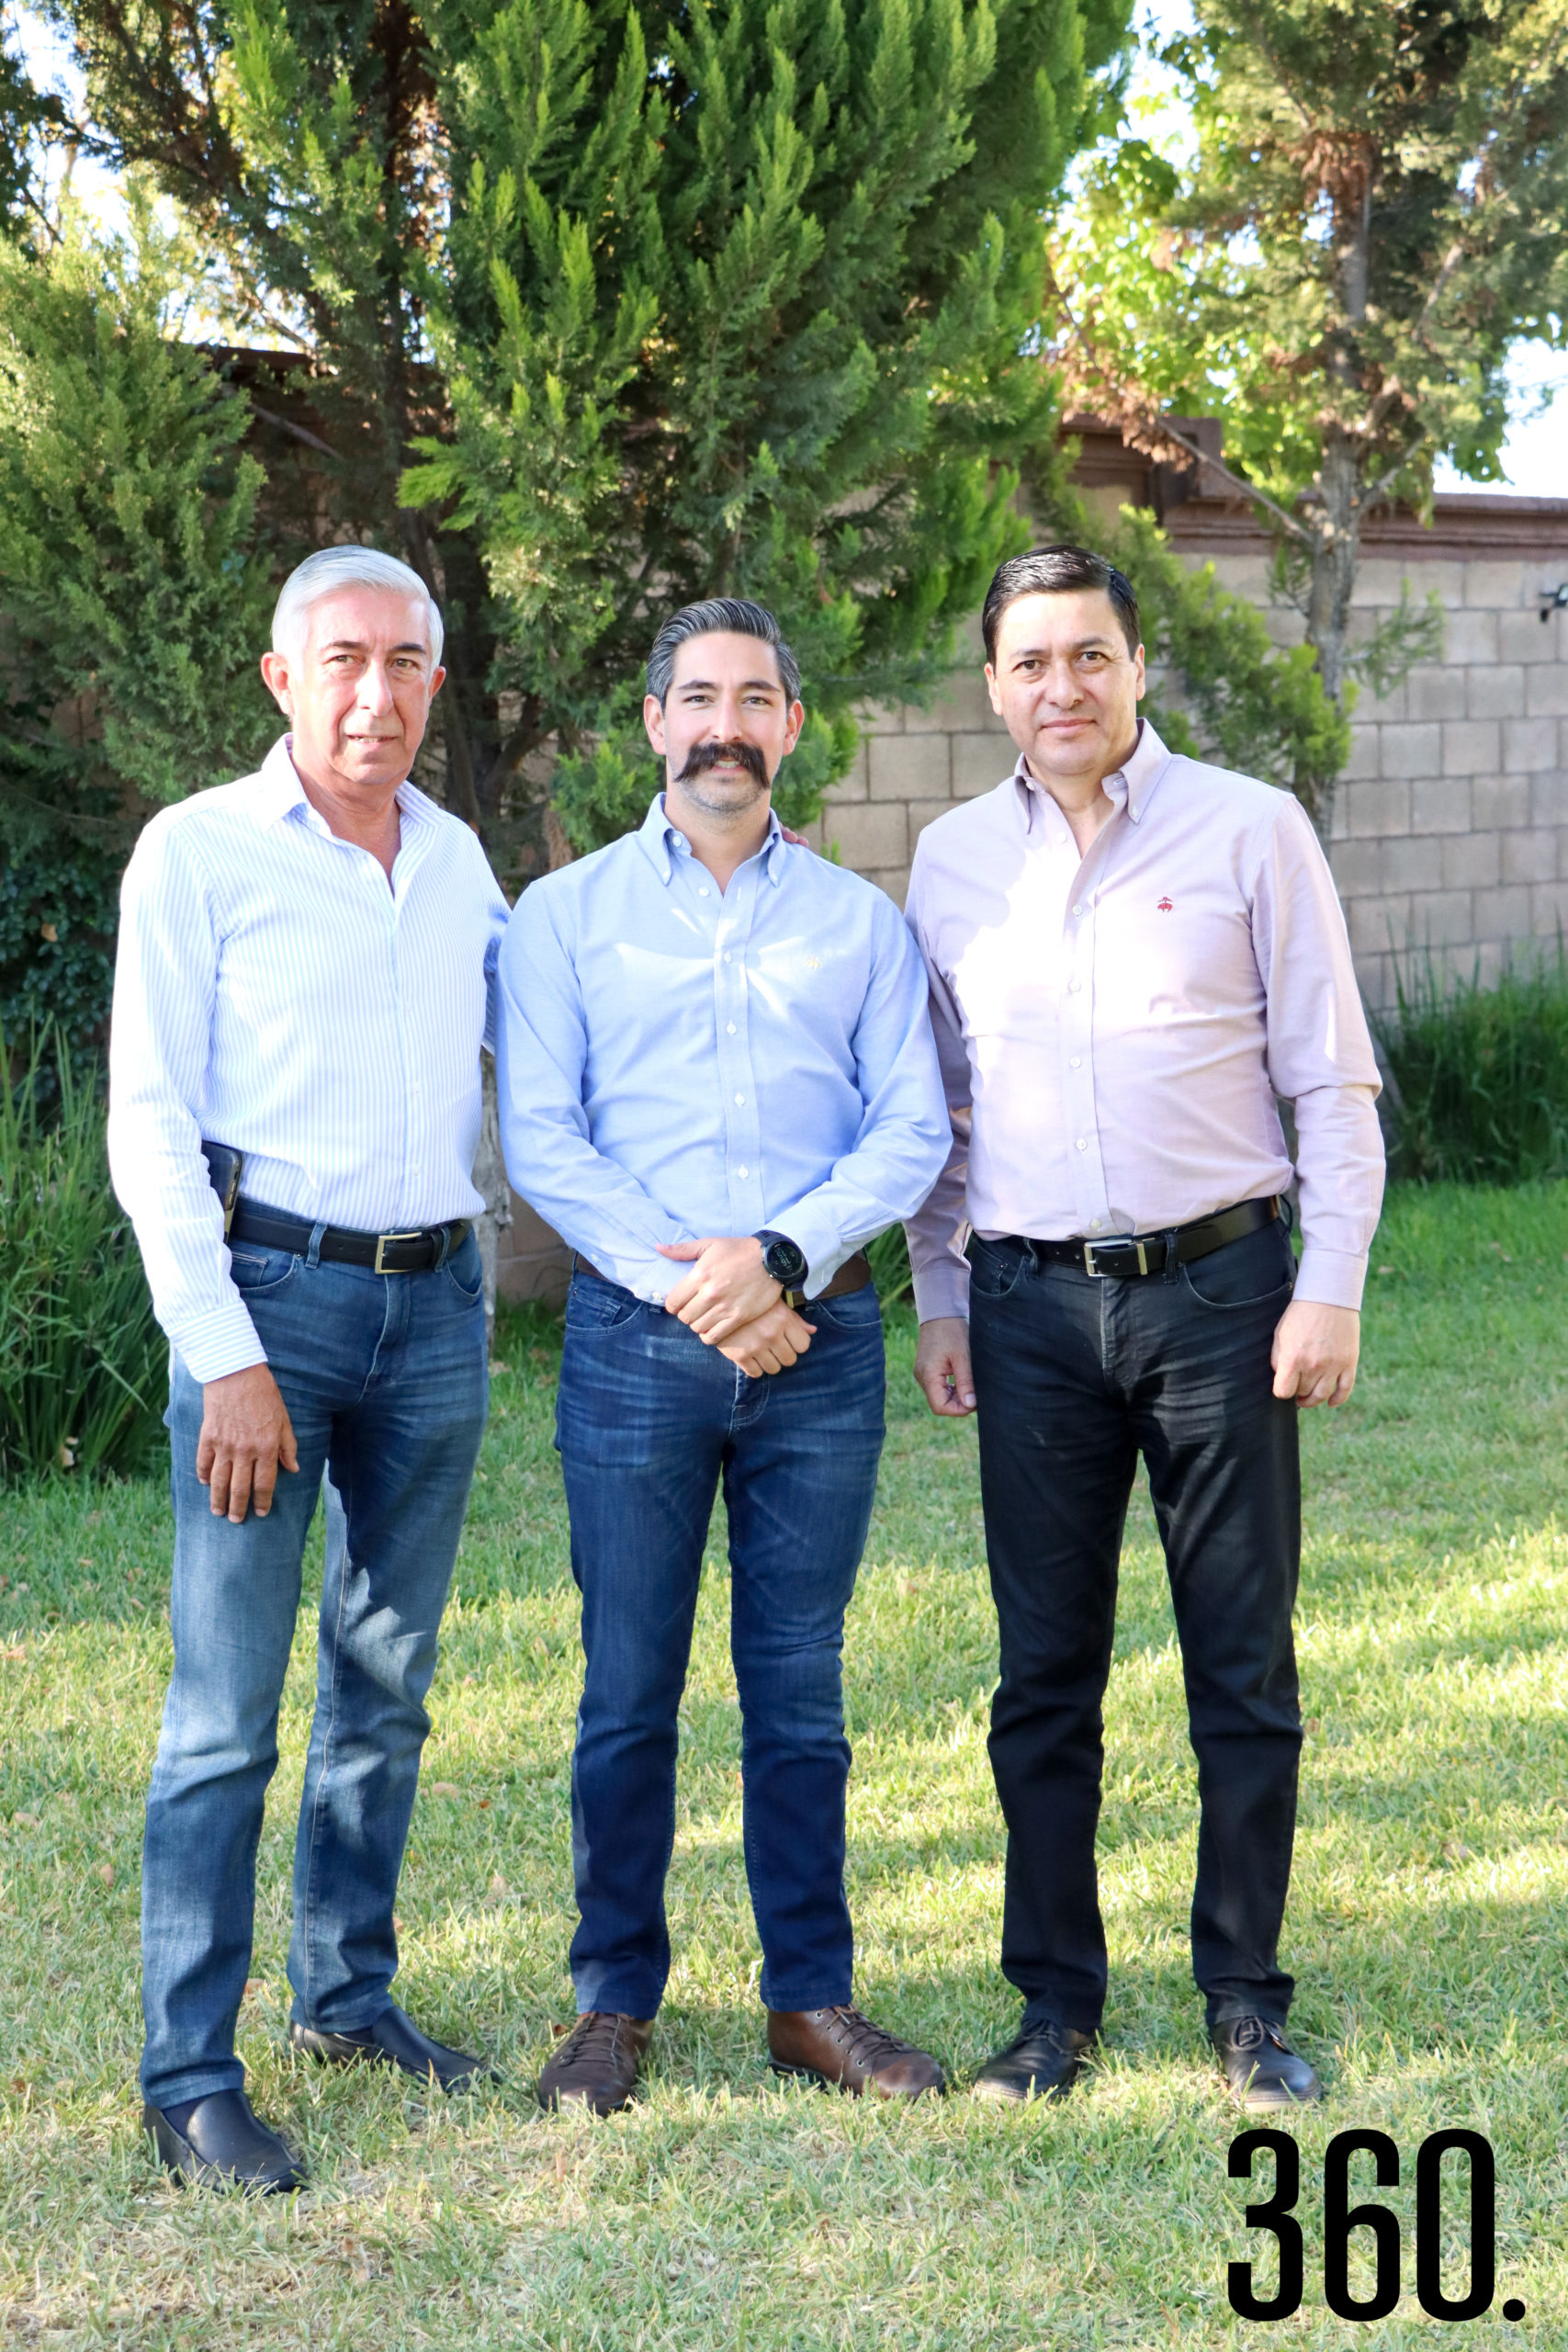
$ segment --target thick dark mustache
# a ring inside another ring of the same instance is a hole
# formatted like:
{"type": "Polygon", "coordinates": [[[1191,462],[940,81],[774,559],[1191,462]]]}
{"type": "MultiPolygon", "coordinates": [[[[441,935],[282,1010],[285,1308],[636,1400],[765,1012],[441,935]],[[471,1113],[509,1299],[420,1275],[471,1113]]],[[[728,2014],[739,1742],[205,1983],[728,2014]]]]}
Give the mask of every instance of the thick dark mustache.
{"type": "Polygon", "coordinates": [[[694,745],[676,780],[685,782],[721,762],[741,764],[759,784],[766,785],[768,779],[763,756],[756,746],[739,740],[732,741],[708,741],[694,745]]]}

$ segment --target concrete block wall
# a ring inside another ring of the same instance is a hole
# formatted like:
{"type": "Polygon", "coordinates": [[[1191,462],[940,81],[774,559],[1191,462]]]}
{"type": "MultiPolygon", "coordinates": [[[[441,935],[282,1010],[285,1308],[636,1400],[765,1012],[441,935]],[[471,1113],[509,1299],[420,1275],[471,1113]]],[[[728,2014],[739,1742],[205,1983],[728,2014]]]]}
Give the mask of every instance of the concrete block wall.
{"type": "MultiPolygon", "coordinates": [[[[1436,592],[1443,605],[1443,652],[1382,699],[1365,695],[1356,709],[1350,756],[1336,794],[1330,852],[1366,999],[1378,1010],[1393,1002],[1395,957],[1430,953],[1438,968],[1494,978],[1509,959],[1568,933],[1568,610],[1541,615],[1541,594],[1568,577],[1568,504],[1565,501],[1561,557],[1369,557],[1357,582],[1357,627],[1363,635],[1398,604],[1402,580],[1418,603],[1436,592]]],[[[987,705],[977,623],[943,698],[930,709],[867,710],[863,740],[852,772],[831,793],[813,838],[902,902],[918,833],[953,803],[994,787],[1013,765],[1013,746],[987,705]]],[[[1280,642],[1299,641],[1303,624],[1293,609],[1268,605],[1268,561],[1259,552],[1192,549],[1193,560],[1212,558],[1225,586],[1264,605],[1280,642]]]]}
{"type": "Polygon", "coordinates": [[[1364,698],[1354,714],[1352,752],[1336,797],[1330,854],[1368,1002],[1378,1009],[1393,1001],[1395,956],[1429,954],[1438,969],[1494,979],[1509,962],[1554,947],[1559,929],[1568,934],[1568,612],[1542,612],[1541,594],[1568,575],[1567,537],[1562,557],[1367,562],[1358,584],[1358,610],[1369,622],[1395,605],[1403,574],[1417,596],[1436,591],[1445,607],[1443,659],[1417,668],[1383,699],[1364,698]]]}
{"type": "Polygon", "coordinates": [[[955,803],[993,788],[1012,769],[1017,754],[1001,721],[992,713],[983,676],[984,650],[977,618],[966,633],[961,657],[941,697],[930,707],[867,708],[861,713],[862,741],[852,769],[833,789],[810,836],[816,844],[887,890],[902,907],[916,840],[923,827],[955,803]]]}

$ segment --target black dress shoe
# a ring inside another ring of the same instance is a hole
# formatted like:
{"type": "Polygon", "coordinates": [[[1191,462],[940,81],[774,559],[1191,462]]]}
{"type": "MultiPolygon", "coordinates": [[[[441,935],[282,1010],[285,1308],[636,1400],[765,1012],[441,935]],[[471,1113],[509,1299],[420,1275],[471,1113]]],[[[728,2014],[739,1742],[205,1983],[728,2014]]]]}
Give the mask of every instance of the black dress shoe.
{"type": "Polygon", "coordinates": [[[185,2132],[176,2132],[161,2109],[147,2104],[143,2110],[143,2128],[152,2139],[159,2159],[173,2175],[186,2181],[222,2189],[236,2188],[256,2194],[287,2193],[301,2188],[306,2174],[281,2138],[258,2120],[242,2089],[215,2093],[198,2101],[186,2120],[185,2132]]]}
{"type": "Polygon", "coordinates": [[[399,2007],[390,2005],[368,2027],[351,2034],[315,2030],[296,2021],[289,2023],[288,2039],[293,2049],[321,2062],[344,2065],[359,2063],[398,2068],[426,2085],[433,2080],[447,2094],[497,2078],[482,2059],[442,2045],[424,2035],[399,2007]]]}
{"type": "Polygon", "coordinates": [[[1319,2100],[1325,2096],[1323,2085],[1310,2064],[1292,2050],[1279,2023],[1258,2016],[1247,2016],[1221,2022],[1211,2029],[1211,2038],[1230,2089],[1247,2111],[1264,2112],[1319,2100]]]}
{"type": "Polygon", "coordinates": [[[1022,2030],[1013,2041],[989,2058],[974,2079],[971,2095],[987,2100],[1021,2102],[1036,2098],[1066,2098],[1082,2069],[1084,2056],[1095,2038],[1047,2020],[1022,2030]]]}

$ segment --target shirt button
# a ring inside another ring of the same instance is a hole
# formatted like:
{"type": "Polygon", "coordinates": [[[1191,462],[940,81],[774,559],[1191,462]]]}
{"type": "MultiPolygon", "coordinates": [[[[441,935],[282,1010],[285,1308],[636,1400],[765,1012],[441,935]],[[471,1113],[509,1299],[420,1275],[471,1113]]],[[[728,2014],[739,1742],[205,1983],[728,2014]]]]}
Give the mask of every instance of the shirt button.
{"type": "Polygon", "coordinates": [[[1091,1222],[1090,1228],[1092,1232],[1098,1232],[1101,1227],[1102,1220],[1096,1216],[1091,1222]]]}
{"type": "Polygon", "coordinates": [[[732,1021],[727,1024],[727,1034],[733,1035],[736,1034],[736,1025],[732,1021]]]}
{"type": "Polygon", "coordinates": [[[734,1098],[735,1103],[739,1106],[744,1105],[745,1100],[744,1094],[738,1092],[734,1098]]]}
{"type": "Polygon", "coordinates": [[[723,962],[727,965],[730,964],[732,959],[729,952],[726,951],[723,956],[723,962]]]}
{"type": "Polygon", "coordinates": [[[709,896],[709,891],[707,886],[699,886],[697,893],[700,897],[705,898],[709,896]]]}
{"type": "Polygon", "coordinates": [[[1081,1152],[1087,1150],[1087,1139],[1081,1137],[1077,1140],[1077,1148],[1081,1152]]]}
{"type": "Polygon", "coordinates": [[[744,1180],[749,1176],[749,1169],[745,1166],[740,1166],[738,1171],[739,1177],[744,1180]]]}
{"type": "Polygon", "coordinates": [[[1082,903],[1073,905],[1072,912],[1075,917],[1078,917],[1082,915],[1083,910],[1082,903]]]}

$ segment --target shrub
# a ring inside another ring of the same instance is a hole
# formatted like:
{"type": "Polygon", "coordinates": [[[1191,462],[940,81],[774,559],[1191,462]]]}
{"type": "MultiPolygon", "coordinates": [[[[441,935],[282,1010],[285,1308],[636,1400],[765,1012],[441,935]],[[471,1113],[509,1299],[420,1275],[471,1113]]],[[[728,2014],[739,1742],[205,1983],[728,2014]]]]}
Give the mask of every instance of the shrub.
{"type": "Polygon", "coordinates": [[[1396,977],[1397,1013],[1373,1019],[1378,1040],[1396,1089],[1392,1118],[1398,1172],[1420,1180],[1512,1184],[1568,1175],[1568,959],[1560,935],[1556,955],[1529,968],[1509,970],[1495,987],[1483,987],[1478,974],[1447,986],[1429,958],[1396,977]]]}
{"type": "Polygon", "coordinates": [[[873,1239],[865,1250],[884,1312],[913,1299],[913,1281],[904,1225],[896,1223],[873,1239]]]}
{"type": "MultiPolygon", "coordinates": [[[[157,1430],[165,1387],[166,1343],[156,1327],[134,1237],[110,1189],[102,1105],[96,1086],[73,1062],[58,1029],[31,1052],[19,1083],[0,1083],[0,1477],[141,1468],[157,1430]]],[[[0,1072],[9,1069],[0,1037],[0,1072]]]]}

